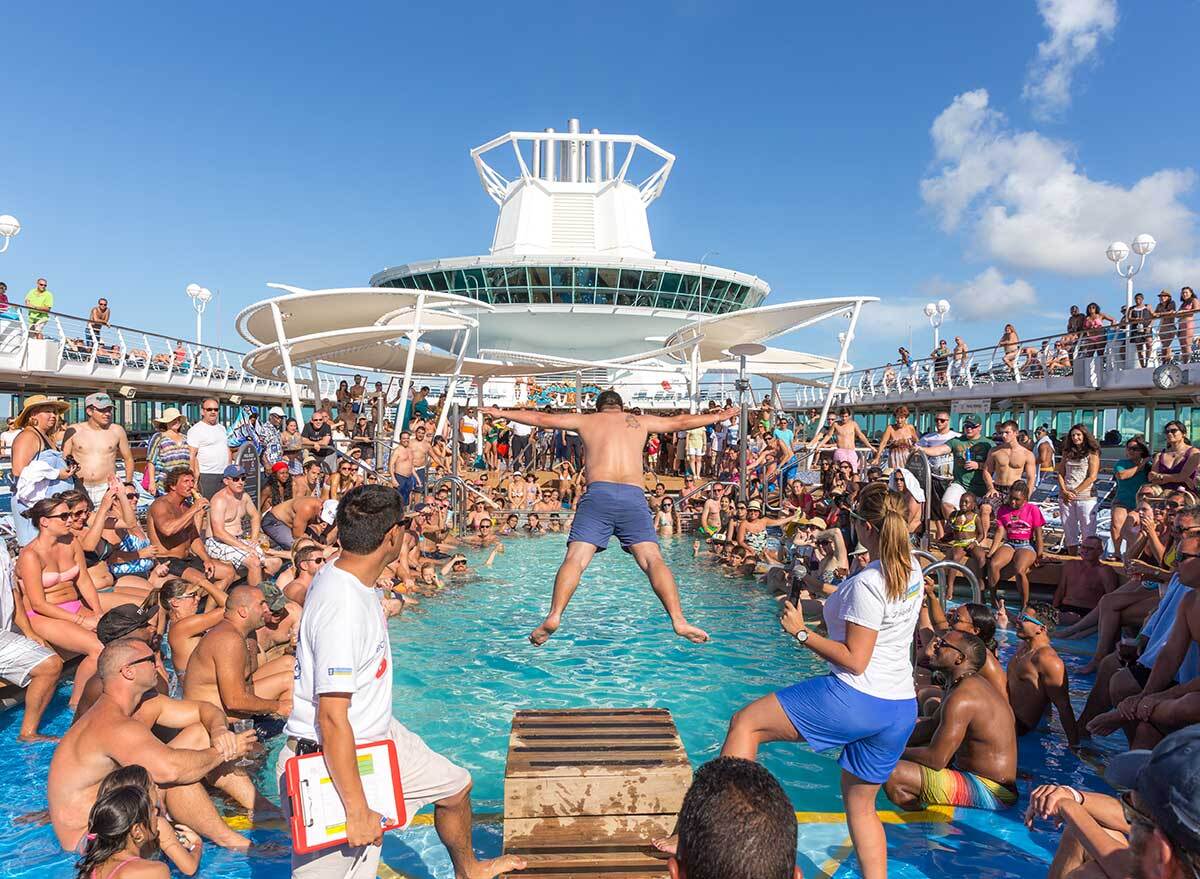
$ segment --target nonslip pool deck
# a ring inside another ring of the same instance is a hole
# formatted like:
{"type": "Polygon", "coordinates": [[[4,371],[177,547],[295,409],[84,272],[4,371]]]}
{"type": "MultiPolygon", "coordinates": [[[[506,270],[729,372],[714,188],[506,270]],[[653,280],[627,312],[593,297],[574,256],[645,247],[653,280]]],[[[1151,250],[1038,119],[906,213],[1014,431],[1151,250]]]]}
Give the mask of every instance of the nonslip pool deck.
{"type": "MultiPolygon", "coordinates": [[[[538,621],[562,547],[561,539],[547,538],[514,546],[482,580],[425,600],[413,618],[392,622],[397,717],[472,772],[477,813],[474,842],[481,857],[501,852],[504,766],[513,712],[524,708],[652,706],[670,709],[694,767],[716,756],[728,717],[739,704],[820,669],[778,633],[776,603],[753,584],[720,576],[690,560],[690,540],[665,547],[683,585],[687,606],[714,633],[714,644],[698,647],[676,643],[643,579],[622,552],[605,553],[590,568],[562,632],[544,649],[533,650],[523,636],[538,621]]],[[[1003,814],[941,808],[906,815],[879,799],[888,837],[890,875],[904,879],[953,875],[1041,878],[1053,855],[1059,834],[1046,824],[1027,830],[1021,821],[1029,789],[1040,782],[1057,781],[1092,790],[1108,790],[1097,774],[1105,756],[1124,747],[1120,735],[1089,744],[1079,757],[1069,752],[1055,721],[1020,742],[1020,806],[1003,814]]],[[[7,758],[0,787],[0,877],[72,877],[74,857],[60,852],[45,819],[45,778],[53,746],[17,744],[19,710],[0,713],[0,748],[7,758]]],[[[776,744],[765,747],[759,757],[780,779],[798,812],[798,862],[806,877],[858,877],[841,807],[835,752],[818,756],[804,746],[776,744]]],[[[383,879],[451,879],[453,872],[426,810],[406,832],[386,835],[379,877],[383,879]]],[[[230,814],[226,821],[271,848],[266,856],[247,857],[209,847],[200,870],[205,879],[281,879],[288,876],[287,839],[279,821],[252,828],[244,815],[230,814]]],[[[47,731],[62,735],[70,721],[65,683],[47,712],[47,731]]],[[[275,797],[270,774],[277,738],[257,777],[261,790],[275,797]]],[[[1072,680],[1073,698],[1079,710],[1091,678],[1072,680]]],[[[1064,658],[1076,670],[1086,659],[1077,643],[1064,658]]],[[[1004,657],[1013,649],[1011,633],[1002,644],[1004,657]]]]}

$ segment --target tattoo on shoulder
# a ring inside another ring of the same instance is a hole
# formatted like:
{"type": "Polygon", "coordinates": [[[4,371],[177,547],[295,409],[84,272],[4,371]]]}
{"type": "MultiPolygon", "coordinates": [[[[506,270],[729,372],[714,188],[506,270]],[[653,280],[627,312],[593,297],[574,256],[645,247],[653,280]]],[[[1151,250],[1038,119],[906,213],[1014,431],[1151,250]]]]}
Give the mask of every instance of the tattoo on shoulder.
{"type": "Polygon", "coordinates": [[[625,421],[627,427],[637,429],[641,427],[640,423],[637,417],[631,414],[626,414],[625,421]]]}

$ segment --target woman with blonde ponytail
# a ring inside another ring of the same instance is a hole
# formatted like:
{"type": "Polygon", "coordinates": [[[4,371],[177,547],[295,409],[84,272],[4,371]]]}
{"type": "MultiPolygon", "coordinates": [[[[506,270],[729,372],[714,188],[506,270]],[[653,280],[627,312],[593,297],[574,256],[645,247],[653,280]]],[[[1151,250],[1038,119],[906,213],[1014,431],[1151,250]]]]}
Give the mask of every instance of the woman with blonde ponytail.
{"type": "Polygon", "coordinates": [[[885,483],[873,482],[860,492],[856,511],[850,513],[858,541],[865,547],[871,561],[863,570],[843,581],[824,604],[825,636],[809,629],[800,610],[786,601],[780,622],[801,648],[810,650],[829,664],[829,674],[808,679],[757,700],[734,714],[721,755],[754,759],[760,744],[771,741],[807,741],[817,752],[841,747],[842,791],[851,835],[864,879],[881,879],[887,875],[885,832],[875,810],[876,793],[898,763],[916,722],[917,710],[910,651],[923,597],[922,573],[910,550],[906,497],[889,489],[885,483]]]}

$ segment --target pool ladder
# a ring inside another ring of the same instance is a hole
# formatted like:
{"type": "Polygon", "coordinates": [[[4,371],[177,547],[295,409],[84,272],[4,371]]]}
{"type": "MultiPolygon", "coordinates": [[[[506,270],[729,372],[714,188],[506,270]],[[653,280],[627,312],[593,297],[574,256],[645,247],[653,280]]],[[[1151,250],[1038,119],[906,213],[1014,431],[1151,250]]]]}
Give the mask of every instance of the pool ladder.
{"type": "Polygon", "coordinates": [[[971,588],[971,601],[975,603],[982,603],[982,593],[979,580],[975,573],[963,564],[946,559],[939,560],[931,553],[925,550],[914,549],[912,554],[928,564],[923,564],[923,575],[928,576],[936,572],[937,576],[939,602],[944,608],[948,599],[954,597],[948,594],[946,571],[953,570],[966,578],[971,588]]]}

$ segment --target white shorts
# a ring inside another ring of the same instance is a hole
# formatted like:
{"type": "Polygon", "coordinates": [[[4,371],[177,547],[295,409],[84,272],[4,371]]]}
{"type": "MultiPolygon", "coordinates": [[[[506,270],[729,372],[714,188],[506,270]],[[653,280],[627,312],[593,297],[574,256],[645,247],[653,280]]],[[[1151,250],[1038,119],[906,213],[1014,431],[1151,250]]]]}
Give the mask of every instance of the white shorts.
{"type": "MultiPolygon", "coordinates": [[[[242,547],[237,547],[222,543],[211,537],[205,539],[205,550],[211,558],[230,564],[236,568],[245,567],[245,563],[250,551],[242,547]]],[[[259,558],[266,561],[261,549],[256,548],[255,551],[259,558]]]]}
{"type": "Polygon", "coordinates": [[[90,498],[93,508],[97,508],[108,490],[108,484],[106,481],[94,484],[83,483],[84,488],[90,498]]]}
{"type": "MultiPolygon", "coordinates": [[[[418,811],[428,805],[458,794],[471,783],[470,773],[431,749],[420,737],[393,719],[390,726],[390,736],[396,745],[406,812],[405,830],[409,826],[418,811]]],[[[292,879],[375,879],[381,852],[381,846],[348,847],[343,845],[303,855],[292,853],[292,879]]],[[[290,826],[290,802],[285,794],[284,766],[294,753],[285,743],[277,759],[276,771],[285,823],[290,826]]]]}
{"type": "Polygon", "coordinates": [[[948,505],[954,509],[958,509],[963,495],[967,493],[967,488],[956,482],[951,482],[949,486],[943,492],[941,501],[944,506],[948,505]]]}
{"type": "Polygon", "coordinates": [[[27,686],[35,668],[55,653],[19,633],[10,631],[0,631],[0,677],[22,688],[27,686]]]}

